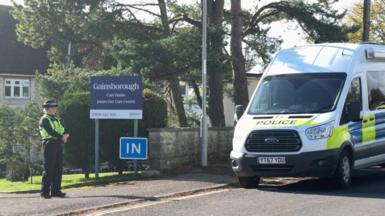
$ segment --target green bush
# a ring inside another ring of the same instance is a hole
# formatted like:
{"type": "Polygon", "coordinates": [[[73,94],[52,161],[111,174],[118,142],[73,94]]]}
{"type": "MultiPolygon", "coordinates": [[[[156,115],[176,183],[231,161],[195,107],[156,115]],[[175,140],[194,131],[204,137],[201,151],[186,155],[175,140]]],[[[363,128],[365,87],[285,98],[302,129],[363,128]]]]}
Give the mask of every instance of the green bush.
{"type": "Polygon", "coordinates": [[[154,92],[147,89],[145,89],[144,93],[143,114],[143,120],[144,128],[148,129],[149,128],[163,128],[166,126],[167,120],[167,105],[165,100],[158,94],[154,92]]]}
{"type": "Polygon", "coordinates": [[[26,165],[25,160],[16,150],[17,144],[16,133],[18,125],[20,121],[20,116],[18,116],[15,110],[7,106],[2,105],[0,108],[0,163],[2,167],[5,167],[6,171],[6,176],[7,180],[14,181],[19,181],[24,180],[28,178],[28,170],[26,165]]]}
{"type": "Polygon", "coordinates": [[[10,181],[26,181],[30,175],[30,172],[28,168],[28,165],[22,155],[14,153],[12,157],[13,158],[9,158],[8,163],[6,179],[10,181]]]}
{"type": "Polygon", "coordinates": [[[35,169],[32,167],[37,167],[42,164],[38,161],[31,161],[31,148],[39,146],[38,129],[38,121],[42,114],[39,105],[33,102],[29,102],[22,110],[13,108],[6,106],[0,106],[0,177],[5,177],[11,181],[23,181],[27,180],[30,174],[35,169]]]}
{"type": "Polygon", "coordinates": [[[94,124],[89,115],[90,106],[89,105],[90,97],[89,93],[82,92],[80,93],[68,94],[62,97],[64,98],[59,102],[59,107],[60,117],[62,118],[64,126],[70,135],[68,143],[64,144],[64,155],[65,163],[72,167],[81,168],[87,176],[90,171],[90,168],[94,150],[93,149],[93,142],[94,124]]]}

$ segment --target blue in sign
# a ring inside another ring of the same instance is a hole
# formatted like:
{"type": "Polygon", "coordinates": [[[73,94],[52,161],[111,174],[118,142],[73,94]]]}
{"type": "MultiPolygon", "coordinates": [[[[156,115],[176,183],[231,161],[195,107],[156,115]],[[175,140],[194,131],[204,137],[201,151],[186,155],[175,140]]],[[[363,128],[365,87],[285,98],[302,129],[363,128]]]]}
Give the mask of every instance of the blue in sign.
{"type": "Polygon", "coordinates": [[[147,138],[127,137],[121,137],[120,140],[120,159],[132,159],[145,160],[147,159],[148,149],[148,142],[147,138]]]}

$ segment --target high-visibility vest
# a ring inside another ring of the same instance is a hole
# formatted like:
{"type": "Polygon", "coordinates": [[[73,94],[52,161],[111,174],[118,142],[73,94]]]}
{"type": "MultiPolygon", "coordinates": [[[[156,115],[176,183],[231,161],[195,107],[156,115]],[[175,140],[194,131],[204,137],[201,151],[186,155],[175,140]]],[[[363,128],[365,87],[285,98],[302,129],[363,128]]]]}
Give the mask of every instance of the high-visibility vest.
{"type": "MultiPolygon", "coordinates": [[[[51,128],[58,133],[58,134],[63,135],[63,134],[65,130],[60,121],[60,119],[53,117],[52,117],[48,115],[44,115],[43,118],[47,118],[49,121],[51,128]],[[55,118],[55,120],[51,119],[54,118],[55,118]]],[[[43,140],[55,138],[56,137],[51,136],[43,127],[39,126],[40,133],[43,140]]]]}

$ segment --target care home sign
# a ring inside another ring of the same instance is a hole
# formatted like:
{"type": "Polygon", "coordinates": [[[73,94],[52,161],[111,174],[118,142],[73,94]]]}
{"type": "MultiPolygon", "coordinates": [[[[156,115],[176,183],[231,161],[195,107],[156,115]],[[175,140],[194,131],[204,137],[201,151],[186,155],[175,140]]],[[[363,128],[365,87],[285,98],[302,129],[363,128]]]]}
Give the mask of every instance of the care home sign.
{"type": "Polygon", "coordinates": [[[142,119],[142,76],[96,76],[91,78],[91,100],[90,119],[142,119]]]}

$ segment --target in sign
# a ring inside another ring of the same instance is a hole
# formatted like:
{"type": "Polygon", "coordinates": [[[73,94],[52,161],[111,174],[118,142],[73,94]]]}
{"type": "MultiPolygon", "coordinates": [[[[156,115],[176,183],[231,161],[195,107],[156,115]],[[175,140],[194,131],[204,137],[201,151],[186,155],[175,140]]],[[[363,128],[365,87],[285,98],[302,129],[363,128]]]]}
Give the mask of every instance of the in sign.
{"type": "Polygon", "coordinates": [[[148,151],[148,142],[147,138],[127,137],[121,137],[120,140],[120,159],[132,159],[145,160],[147,159],[148,151]]]}

